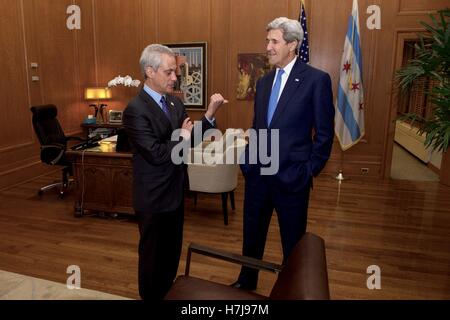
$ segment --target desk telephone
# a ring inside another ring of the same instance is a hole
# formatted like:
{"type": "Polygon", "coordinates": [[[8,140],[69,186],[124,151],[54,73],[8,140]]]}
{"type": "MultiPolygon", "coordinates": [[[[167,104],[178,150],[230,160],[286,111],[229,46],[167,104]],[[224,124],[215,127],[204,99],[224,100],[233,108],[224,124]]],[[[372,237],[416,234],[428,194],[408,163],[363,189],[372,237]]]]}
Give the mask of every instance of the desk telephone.
{"type": "Polygon", "coordinates": [[[114,133],[114,129],[108,128],[100,128],[102,127],[94,129],[92,132],[89,133],[88,137],[90,138],[98,136],[102,136],[100,137],[105,138],[112,136],[114,133]]]}
{"type": "Polygon", "coordinates": [[[102,139],[102,137],[98,135],[99,136],[95,136],[81,143],[75,145],[71,147],[71,150],[83,150],[94,147],[99,146],[99,145],[98,141],[102,139]]]}

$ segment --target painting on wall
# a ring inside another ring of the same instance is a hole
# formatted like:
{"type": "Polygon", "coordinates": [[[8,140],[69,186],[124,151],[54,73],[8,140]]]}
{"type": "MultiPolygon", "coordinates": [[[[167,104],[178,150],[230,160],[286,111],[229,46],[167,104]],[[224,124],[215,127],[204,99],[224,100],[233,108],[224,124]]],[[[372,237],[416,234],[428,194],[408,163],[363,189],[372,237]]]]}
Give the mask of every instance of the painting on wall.
{"type": "Polygon", "coordinates": [[[237,99],[240,100],[253,100],[255,95],[256,88],[256,84],[257,80],[271,70],[271,67],[268,62],[267,55],[264,53],[246,53],[244,54],[238,54],[238,76],[237,99]]]}
{"type": "Polygon", "coordinates": [[[207,76],[207,42],[199,42],[197,43],[188,43],[166,44],[165,45],[171,48],[176,53],[177,67],[177,71],[176,72],[178,80],[176,84],[174,94],[182,100],[187,109],[204,110],[206,109],[207,81],[206,74],[207,76]]]}

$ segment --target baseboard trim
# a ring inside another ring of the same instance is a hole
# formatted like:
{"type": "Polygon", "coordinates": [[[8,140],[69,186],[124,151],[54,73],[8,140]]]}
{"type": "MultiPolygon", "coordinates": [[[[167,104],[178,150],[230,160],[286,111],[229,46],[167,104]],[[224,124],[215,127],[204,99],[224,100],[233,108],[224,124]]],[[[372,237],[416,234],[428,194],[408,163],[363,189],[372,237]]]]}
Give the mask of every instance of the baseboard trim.
{"type": "Polygon", "coordinates": [[[438,175],[440,175],[440,171],[442,171],[434,165],[433,165],[430,161],[427,165],[428,168],[432,171],[438,175]]]}
{"type": "Polygon", "coordinates": [[[60,168],[56,169],[56,168],[43,165],[40,161],[36,161],[13,169],[2,172],[0,172],[0,191],[2,191],[23,183],[27,182],[40,176],[45,175],[60,169],[60,168]]]}

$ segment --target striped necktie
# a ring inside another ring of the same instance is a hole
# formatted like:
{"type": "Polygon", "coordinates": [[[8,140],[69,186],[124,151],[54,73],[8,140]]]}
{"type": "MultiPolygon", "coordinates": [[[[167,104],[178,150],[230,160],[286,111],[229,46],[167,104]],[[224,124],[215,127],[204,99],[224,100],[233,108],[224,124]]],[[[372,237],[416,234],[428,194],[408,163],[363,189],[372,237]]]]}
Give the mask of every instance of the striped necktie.
{"type": "Polygon", "coordinates": [[[167,102],[165,96],[162,96],[160,101],[161,103],[162,109],[165,114],[170,121],[170,115],[169,108],[167,104],[167,102]]]}

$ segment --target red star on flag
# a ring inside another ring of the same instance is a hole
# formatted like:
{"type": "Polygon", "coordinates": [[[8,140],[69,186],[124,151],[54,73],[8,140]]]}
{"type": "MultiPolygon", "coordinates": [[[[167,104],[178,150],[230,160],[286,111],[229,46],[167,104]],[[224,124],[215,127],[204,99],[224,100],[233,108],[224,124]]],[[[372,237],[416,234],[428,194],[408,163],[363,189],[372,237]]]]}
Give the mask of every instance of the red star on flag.
{"type": "Polygon", "coordinates": [[[347,61],[344,65],[343,67],[343,71],[345,71],[348,75],[348,73],[351,68],[351,64],[347,61]]]}
{"type": "Polygon", "coordinates": [[[352,83],[352,87],[351,90],[353,91],[360,90],[359,85],[361,84],[359,83],[352,83]]]}

